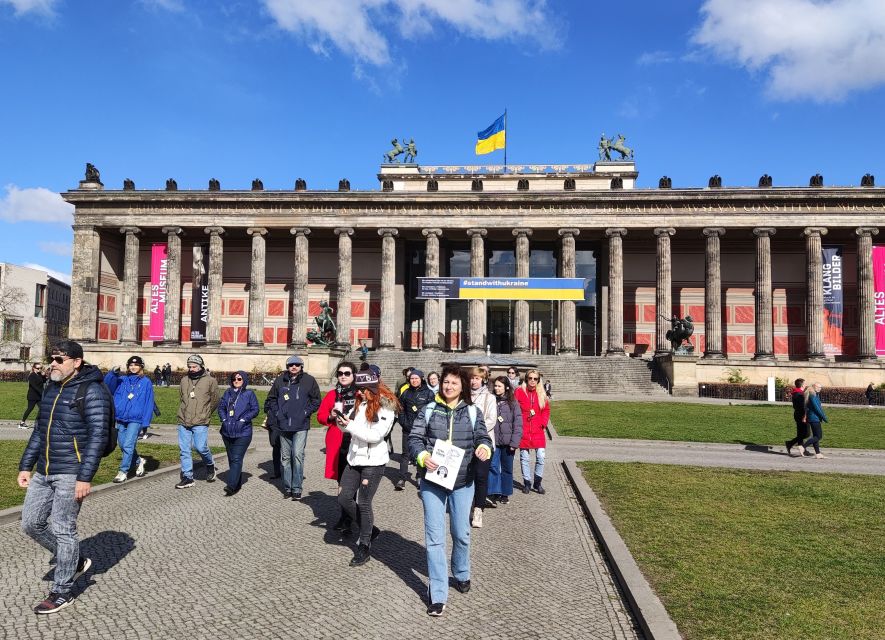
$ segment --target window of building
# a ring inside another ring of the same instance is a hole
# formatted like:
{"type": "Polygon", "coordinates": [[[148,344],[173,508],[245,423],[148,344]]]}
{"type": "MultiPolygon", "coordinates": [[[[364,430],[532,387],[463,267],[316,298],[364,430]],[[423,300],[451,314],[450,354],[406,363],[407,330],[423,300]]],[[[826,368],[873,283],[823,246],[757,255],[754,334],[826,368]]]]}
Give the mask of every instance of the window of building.
{"type": "Polygon", "coordinates": [[[44,317],[44,311],[46,299],[46,285],[42,284],[36,284],[35,299],[34,317],[44,317]]]}
{"type": "Polygon", "coordinates": [[[7,342],[20,342],[22,333],[22,319],[5,318],[3,322],[3,339],[7,342]]]}

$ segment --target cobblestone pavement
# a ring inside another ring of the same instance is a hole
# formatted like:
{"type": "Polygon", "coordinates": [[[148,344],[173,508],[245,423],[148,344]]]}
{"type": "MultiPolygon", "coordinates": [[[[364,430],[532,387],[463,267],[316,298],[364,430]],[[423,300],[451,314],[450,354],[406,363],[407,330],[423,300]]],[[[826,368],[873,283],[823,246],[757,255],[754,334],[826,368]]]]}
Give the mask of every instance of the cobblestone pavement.
{"type": "MultiPolygon", "coordinates": [[[[455,638],[635,638],[640,637],[560,467],[555,446],[548,449],[547,495],[515,493],[511,503],[486,512],[484,528],[472,532],[472,591],[464,596],[452,589],[444,617],[428,618],[423,600],[427,584],[421,504],[413,486],[396,493],[390,481],[383,482],[375,498],[376,523],[383,531],[374,544],[370,563],[356,569],[348,566],[354,548],[340,543],[327,527],[337,516],[334,482],[322,478],[322,431],[314,430],[308,441],[304,502],[284,501],[280,489],[267,478],[269,450],[264,432],[256,431],[256,450],[248,453],[245,471],[251,475],[239,495],[227,499],[222,493],[223,482],[198,482],[194,488],[175,491],[175,473],[134,482],[125,490],[88,498],[79,520],[83,552],[95,560],[91,572],[78,585],[82,591],[72,606],[56,615],[37,617],[30,608],[45,595],[50,569],[47,552],[22,536],[16,523],[0,527],[0,572],[2,579],[0,638],[292,638],[342,638],[347,636],[413,638],[434,634],[455,638]]],[[[155,441],[174,442],[172,429],[161,427],[155,441]]],[[[15,430],[4,427],[0,437],[10,438],[15,430]]]]}

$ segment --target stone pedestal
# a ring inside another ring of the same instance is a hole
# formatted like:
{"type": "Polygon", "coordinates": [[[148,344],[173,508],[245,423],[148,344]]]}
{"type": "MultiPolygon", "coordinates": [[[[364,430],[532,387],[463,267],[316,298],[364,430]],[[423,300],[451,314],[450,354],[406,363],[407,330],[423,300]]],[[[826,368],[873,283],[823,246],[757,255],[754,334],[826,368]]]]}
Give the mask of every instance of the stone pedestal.
{"type": "Polygon", "coordinates": [[[670,393],[674,396],[689,397],[698,397],[698,384],[697,369],[698,357],[693,354],[683,354],[665,353],[663,354],[655,354],[655,362],[663,371],[671,385],[670,393]]]}

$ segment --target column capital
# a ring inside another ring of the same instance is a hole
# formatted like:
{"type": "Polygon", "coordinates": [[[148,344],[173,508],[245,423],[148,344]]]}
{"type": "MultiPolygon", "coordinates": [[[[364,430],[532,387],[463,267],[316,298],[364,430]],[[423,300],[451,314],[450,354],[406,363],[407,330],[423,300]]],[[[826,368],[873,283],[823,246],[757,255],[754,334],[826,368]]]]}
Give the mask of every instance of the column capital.
{"type": "Polygon", "coordinates": [[[726,234],[726,229],[719,227],[706,227],[708,228],[703,228],[702,232],[705,237],[720,237],[726,234]]]}
{"type": "Polygon", "coordinates": [[[254,236],[257,235],[262,236],[266,235],[268,231],[267,228],[261,227],[250,227],[246,230],[248,235],[254,236]]]}
{"type": "Polygon", "coordinates": [[[667,237],[675,235],[675,229],[671,227],[658,227],[653,230],[655,236],[659,238],[662,237],[667,237]]]}
{"type": "Polygon", "coordinates": [[[529,228],[516,228],[512,230],[512,235],[516,237],[523,236],[530,237],[533,233],[533,229],[529,228]]]}
{"type": "Polygon", "coordinates": [[[443,233],[442,229],[438,228],[428,228],[426,229],[422,229],[422,235],[426,237],[433,236],[440,237],[443,233]]]}
{"type": "Polygon", "coordinates": [[[204,227],[204,233],[211,235],[222,235],[225,231],[223,227],[217,226],[204,227]]]}
{"type": "Polygon", "coordinates": [[[334,233],[339,236],[345,234],[348,236],[352,236],[354,233],[354,229],[351,227],[334,227],[334,233]]]}
{"type": "Polygon", "coordinates": [[[768,237],[772,236],[776,234],[776,229],[769,227],[757,227],[752,230],[754,235],[757,237],[768,237]]]}
{"type": "Polygon", "coordinates": [[[385,237],[394,237],[398,236],[398,229],[394,228],[381,228],[377,230],[378,235],[385,237]]]}
{"type": "Polygon", "coordinates": [[[561,237],[570,236],[577,237],[580,233],[580,229],[574,228],[563,228],[558,230],[558,235],[561,237]]]}
{"type": "Polygon", "coordinates": [[[873,236],[878,235],[879,231],[878,227],[859,227],[855,229],[855,234],[860,237],[865,236],[873,236]]]}
{"type": "Polygon", "coordinates": [[[131,226],[124,226],[119,229],[120,233],[126,235],[131,234],[136,235],[141,234],[141,230],[139,227],[131,226]]]}
{"type": "Polygon", "coordinates": [[[467,236],[471,236],[478,235],[484,238],[487,234],[487,229],[483,228],[471,228],[466,230],[467,236]]]}
{"type": "Polygon", "coordinates": [[[74,224],[72,226],[74,231],[92,231],[96,229],[96,226],[91,224],[74,224]]]}
{"type": "Polygon", "coordinates": [[[301,236],[308,236],[311,232],[310,228],[302,227],[294,227],[290,229],[290,233],[296,237],[301,236]]]}
{"type": "Polygon", "coordinates": [[[183,235],[183,228],[176,226],[162,226],[162,232],[168,235],[168,234],[183,235]]]}
{"type": "Polygon", "coordinates": [[[826,235],[828,231],[827,228],[821,227],[806,227],[803,231],[803,235],[807,237],[812,236],[821,236],[826,235]]]}
{"type": "Polygon", "coordinates": [[[610,238],[615,236],[622,237],[626,236],[628,232],[627,228],[609,228],[605,230],[605,235],[610,238]]]}

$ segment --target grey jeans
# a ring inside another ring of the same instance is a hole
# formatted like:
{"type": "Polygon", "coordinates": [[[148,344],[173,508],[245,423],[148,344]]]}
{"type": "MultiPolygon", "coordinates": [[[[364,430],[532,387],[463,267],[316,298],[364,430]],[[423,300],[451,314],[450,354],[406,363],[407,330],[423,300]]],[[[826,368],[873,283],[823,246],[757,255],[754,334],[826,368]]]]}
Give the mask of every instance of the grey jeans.
{"type": "Polygon", "coordinates": [[[76,474],[59,474],[46,476],[36,473],[32,475],[23,506],[21,527],[23,532],[56,556],[56,564],[51,592],[65,594],[71,591],[73,584],[72,580],[79,561],[79,542],[77,530],[77,520],[81,503],[75,499],[76,474]]]}

